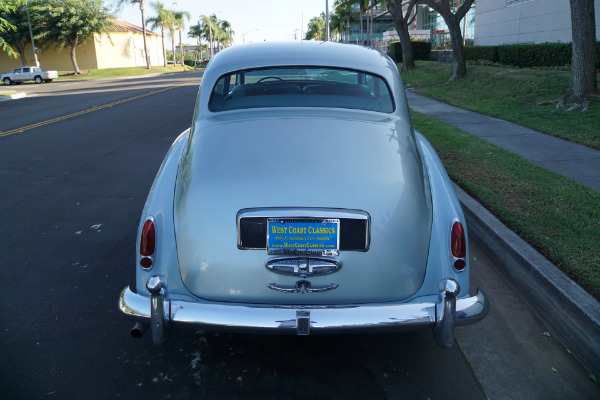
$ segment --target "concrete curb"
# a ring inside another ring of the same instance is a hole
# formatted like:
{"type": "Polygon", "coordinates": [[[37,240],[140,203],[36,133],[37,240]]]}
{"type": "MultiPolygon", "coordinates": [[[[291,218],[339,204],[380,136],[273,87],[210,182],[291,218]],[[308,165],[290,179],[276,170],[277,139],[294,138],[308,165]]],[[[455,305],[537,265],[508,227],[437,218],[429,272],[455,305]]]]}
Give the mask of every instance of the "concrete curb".
{"type": "Polygon", "coordinates": [[[22,92],[18,93],[10,95],[0,96],[0,101],[3,101],[17,99],[26,97],[28,95],[25,93],[22,92]]]}
{"type": "Polygon", "coordinates": [[[504,272],[521,292],[528,298],[538,313],[541,319],[545,321],[553,336],[558,338],[593,374],[600,378],[600,303],[516,234],[502,223],[480,204],[454,183],[455,191],[462,205],[467,222],[470,236],[483,246],[489,256],[505,268],[504,272]]]}

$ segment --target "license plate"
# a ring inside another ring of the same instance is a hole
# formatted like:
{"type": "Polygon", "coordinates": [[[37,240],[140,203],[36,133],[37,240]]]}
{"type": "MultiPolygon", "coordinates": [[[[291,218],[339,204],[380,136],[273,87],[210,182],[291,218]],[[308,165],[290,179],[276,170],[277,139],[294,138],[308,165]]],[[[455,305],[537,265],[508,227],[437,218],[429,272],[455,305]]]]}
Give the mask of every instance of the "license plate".
{"type": "Polygon", "coordinates": [[[306,255],[335,256],[339,255],[339,233],[340,219],[301,219],[269,218],[267,221],[267,253],[277,255],[306,255]]]}

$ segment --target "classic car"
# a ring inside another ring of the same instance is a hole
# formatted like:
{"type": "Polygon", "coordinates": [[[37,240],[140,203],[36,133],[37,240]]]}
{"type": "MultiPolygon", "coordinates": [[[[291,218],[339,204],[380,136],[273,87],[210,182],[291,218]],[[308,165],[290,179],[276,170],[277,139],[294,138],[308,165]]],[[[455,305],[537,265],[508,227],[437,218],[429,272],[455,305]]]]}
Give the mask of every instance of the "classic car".
{"type": "Polygon", "coordinates": [[[486,296],[479,290],[471,297],[469,285],[469,254],[465,219],[449,179],[433,147],[412,126],[403,85],[395,63],[383,53],[362,46],[324,42],[281,42],[233,46],[219,53],[209,62],[202,80],[191,128],[182,133],[171,146],[153,183],[142,214],[138,232],[135,288],[126,287],[120,294],[119,309],[137,321],[130,334],[139,338],[149,325],[154,343],[165,343],[173,326],[187,326],[207,331],[288,334],[360,333],[430,329],[441,347],[452,346],[455,326],[477,322],[486,315],[489,305],[486,296]]]}

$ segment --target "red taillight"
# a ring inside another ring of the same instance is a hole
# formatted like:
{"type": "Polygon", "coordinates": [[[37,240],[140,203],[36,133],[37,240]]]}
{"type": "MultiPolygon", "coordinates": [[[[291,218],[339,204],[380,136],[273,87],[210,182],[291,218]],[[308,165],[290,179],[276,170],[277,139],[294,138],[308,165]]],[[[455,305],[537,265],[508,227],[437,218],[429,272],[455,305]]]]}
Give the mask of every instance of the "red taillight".
{"type": "Polygon", "coordinates": [[[451,235],[451,251],[453,256],[457,259],[454,263],[454,267],[458,270],[462,270],[466,267],[466,263],[464,259],[466,256],[466,241],[465,234],[463,226],[459,221],[455,221],[452,226],[451,235]]]}
{"type": "Polygon", "coordinates": [[[155,250],[155,229],[153,219],[149,219],[145,221],[142,229],[140,243],[140,253],[142,257],[148,257],[154,254],[155,250]]]}

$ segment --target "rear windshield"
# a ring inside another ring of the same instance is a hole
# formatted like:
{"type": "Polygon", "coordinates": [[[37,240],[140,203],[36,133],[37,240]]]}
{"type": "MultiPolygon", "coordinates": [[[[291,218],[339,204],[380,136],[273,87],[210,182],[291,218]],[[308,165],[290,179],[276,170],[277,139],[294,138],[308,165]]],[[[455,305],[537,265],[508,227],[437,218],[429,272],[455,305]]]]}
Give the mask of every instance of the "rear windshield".
{"type": "Polygon", "coordinates": [[[266,107],[331,107],[357,109],[389,113],[394,112],[394,105],[389,88],[383,79],[375,75],[358,71],[317,67],[280,67],[237,71],[220,77],[212,91],[209,107],[211,111],[222,111],[238,109],[266,107]]]}

